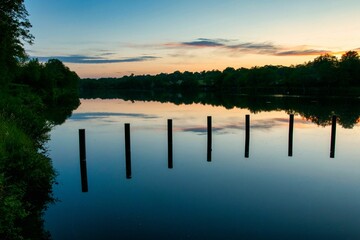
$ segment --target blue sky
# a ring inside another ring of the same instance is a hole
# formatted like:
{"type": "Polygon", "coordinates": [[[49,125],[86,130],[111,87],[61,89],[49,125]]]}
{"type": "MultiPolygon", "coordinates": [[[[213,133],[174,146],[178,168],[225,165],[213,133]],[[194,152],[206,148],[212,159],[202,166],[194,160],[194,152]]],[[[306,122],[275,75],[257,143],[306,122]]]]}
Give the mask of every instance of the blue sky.
{"type": "Polygon", "coordinates": [[[131,0],[127,1],[113,0],[76,0],[25,0],[25,5],[30,15],[29,19],[33,25],[32,32],[35,37],[35,43],[31,46],[26,46],[29,55],[44,60],[56,56],[82,77],[114,77],[132,74],[154,74],[162,72],[185,71],[198,71],[216,69],[222,70],[228,66],[237,68],[276,64],[288,65],[302,63],[326,52],[338,55],[346,51],[360,48],[360,0],[316,0],[293,1],[277,0],[273,1],[257,0],[217,0],[183,0],[179,1],[171,0],[131,0]]]}

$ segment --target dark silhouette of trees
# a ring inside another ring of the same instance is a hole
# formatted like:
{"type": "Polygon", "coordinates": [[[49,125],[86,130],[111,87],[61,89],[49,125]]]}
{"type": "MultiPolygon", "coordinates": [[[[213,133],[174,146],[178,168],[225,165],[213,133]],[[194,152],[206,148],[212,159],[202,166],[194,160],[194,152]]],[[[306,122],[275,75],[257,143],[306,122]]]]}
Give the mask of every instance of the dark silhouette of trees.
{"type": "MultiPolygon", "coordinates": [[[[55,112],[52,110],[55,106],[57,111],[61,111],[65,109],[71,113],[71,110],[75,108],[79,105],[78,92],[78,86],[79,78],[76,73],[72,71],[60,61],[56,59],[51,59],[45,63],[41,63],[36,59],[32,59],[20,65],[16,78],[13,81],[13,88],[25,88],[29,89],[28,94],[36,94],[45,104],[46,109],[45,110],[46,113],[53,112],[51,115],[54,116],[55,112]]],[[[62,123],[57,116],[56,123],[62,123]]],[[[22,90],[24,95],[24,90],[22,90]]]]}
{"type": "Polygon", "coordinates": [[[162,73],[157,75],[126,76],[119,78],[83,79],[79,82],[82,90],[99,89],[116,89],[139,90],[194,91],[209,91],[239,93],[265,93],[269,94],[273,93],[292,94],[313,94],[320,93],[332,95],[337,94],[347,94],[351,87],[360,88],[360,61],[358,53],[354,51],[349,51],[342,55],[340,61],[337,57],[327,54],[322,55],[309,62],[289,67],[268,65],[260,67],[234,69],[229,67],[221,72],[217,70],[197,72],[182,72],[177,71],[169,74],[162,73]]]}
{"type": "Polygon", "coordinates": [[[23,47],[23,43],[26,42],[32,44],[34,38],[31,34],[29,30],[32,27],[28,19],[27,20],[28,13],[24,5],[24,0],[2,0],[0,6],[0,31],[1,35],[0,40],[0,84],[2,85],[6,84],[10,82],[20,62],[26,59],[26,55],[25,51],[23,47]]]}
{"type": "Polygon", "coordinates": [[[279,93],[284,95],[299,94],[326,96],[341,95],[353,95],[358,96],[360,92],[360,57],[356,51],[348,51],[340,58],[327,54],[322,55],[309,62],[289,67],[268,65],[260,67],[234,69],[230,67],[221,72],[217,70],[197,72],[186,72],[182,73],[178,71],[168,74],[162,73],[157,75],[125,76],[121,78],[85,79],[80,80],[80,85],[83,97],[98,97],[98,89],[108,90],[112,89],[116,94],[111,96],[131,100],[150,100],[170,102],[177,104],[199,103],[223,106],[227,108],[246,108],[253,112],[277,110],[281,109],[290,113],[297,113],[319,125],[325,126],[329,124],[333,114],[338,115],[339,124],[346,128],[352,128],[358,121],[360,111],[358,101],[350,98],[342,100],[332,98],[328,99],[316,99],[312,102],[307,98],[301,101],[296,98],[272,98],[265,101],[262,95],[267,94],[279,93]],[[263,104],[268,101],[273,104],[263,104]],[[247,97],[240,95],[247,93],[247,97]]]}
{"type": "Polygon", "coordinates": [[[28,14],[25,8],[23,0],[0,0],[0,239],[45,239],[49,237],[45,230],[42,218],[44,210],[47,204],[54,200],[51,193],[53,184],[55,180],[55,172],[49,159],[44,145],[48,138],[48,133],[53,125],[62,123],[70,115],[72,110],[79,104],[78,93],[78,83],[79,77],[62,64],[59,60],[50,60],[44,64],[35,59],[28,60],[23,46],[25,42],[32,44],[34,38],[29,31],[31,25],[27,18],[28,14]]]}
{"type": "Polygon", "coordinates": [[[358,52],[354,51],[349,51],[342,55],[339,65],[340,71],[340,75],[342,78],[343,83],[350,85],[360,85],[360,58],[358,52]]]}
{"type": "Polygon", "coordinates": [[[328,54],[324,54],[314,59],[314,60],[310,66],[314,69],[314,72],[316,76],[314,84],[314,86],[324,86],[328,87],[333,86],[338,83],[338,61],[336,57],[328,54]]]}

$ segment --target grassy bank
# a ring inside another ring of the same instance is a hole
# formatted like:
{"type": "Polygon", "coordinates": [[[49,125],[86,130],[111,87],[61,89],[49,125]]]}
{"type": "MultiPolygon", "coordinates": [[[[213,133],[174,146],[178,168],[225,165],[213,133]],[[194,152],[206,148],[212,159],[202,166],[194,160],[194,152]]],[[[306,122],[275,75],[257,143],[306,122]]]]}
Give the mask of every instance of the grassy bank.
{"type": "Polygon", "coordinates": [[[50,160],[46,155],[38,151],[36,142],[15,123],[0,116],[0,216],[0,235],[2,239],[40,239],[46,235],[42,226],[42,215],[45,205],[53,201],[51,190],[55,177],[55,173],[50,160]]]}
{"type": "Polygon", "coordinates": [[[29,84],[12,84],[0,90],[0,239],[48,239],[49,235],[45,230],[43,224],[43,214],[48,204],[53,202],[52,187],[56,176],[51,160],[48,156],[44,145],[49,138],[49,132],[54,125],[62,123],[79,104],[76,87],[68,88],[55,87],[50,93],[29,84]]]}

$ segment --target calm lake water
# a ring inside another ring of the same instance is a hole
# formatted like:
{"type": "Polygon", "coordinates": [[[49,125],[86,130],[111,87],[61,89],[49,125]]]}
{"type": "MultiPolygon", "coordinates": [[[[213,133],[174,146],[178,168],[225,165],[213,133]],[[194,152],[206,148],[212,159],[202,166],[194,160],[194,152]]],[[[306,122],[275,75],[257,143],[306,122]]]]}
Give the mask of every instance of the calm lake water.
{"type": "Polygon", "coordinates": [[[81,105],[65,123],[53,129],[48,147],[54,166],[58,173],[54,194],[59,201],[48,208],[45,217],[45,225],[54,239],[347,239],[360,239],[360,123],[355,124],[353,128],[346,129],[337,124],[336,135],[335,157],[330,159],[331,126],[319,126],[295,114],[293,138],[293,157],[288,157],[289,115],[284,111],[275,111],[251,113],[247,109],[216,107],[198,104],[188,105],[156,102],[126,101],[119,99],[82,99],[81,105]],[[79,154],[79,129],[86,129],[86,168],[87,192],[82,184],[79,154]],[[124,123],[130,123],[131,135],[131,178],[127,178],[125,155],[124,123]],[[168,167],[168,150],[167,119],[173,119],[173,168],[168,167]],[[207,144],[207,116],[212,116],[212,143],[211,162],[208,161],[207,144]],[[250,114],[250,130],[249,157],[245,157],[245,114],[250,114]]]}

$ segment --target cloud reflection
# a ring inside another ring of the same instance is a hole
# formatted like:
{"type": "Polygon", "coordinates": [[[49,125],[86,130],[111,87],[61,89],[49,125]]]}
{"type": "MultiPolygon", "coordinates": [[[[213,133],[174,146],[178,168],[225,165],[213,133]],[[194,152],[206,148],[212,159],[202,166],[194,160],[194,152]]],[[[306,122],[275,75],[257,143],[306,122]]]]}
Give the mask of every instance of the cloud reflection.
{"type": "MultiPolygon", "coordinates": [[[[154,119],[159,118],[158,116],[154,115],[145,114],[137,113],[114,113],[98,112],[95,112],[91,113],[74,113],[70,118],[71,120],[78,121],[88,120],[95,119],[105,119],[111,117],[126,117],[135,118],[150,119],[154,119]]],[[[106,121],[110,121],[111,122],[112,121],[108,120],[106,121]]]]}
{"type": "MultiPolygon", "coordinates": [[[[207,127],[188,127],[184,128],[180,128],[179,130],[185,132],[191,132],[196,133],[200,135],[205,135],[207,132],[207,127]]],[[[225,128],[217,127],[213,127],[212,130],[214,132],[218,132],[223,130],[225,128]]]]}
{"type": "MultiPolygon", "coordinates": [[[[288,118],[271,118],[273,119],[268,119],[264,120],[260,119],[259,120],[255,119],[251,121],[250,125],[251,129],[266,130],[268,130],[274,127],[275,127],[288,124],[289,120],[288,118]]],[[[245,123],[240,121],[238,122],[233,122],[228,124],[222,125],[218,125],[212,128],[212,131],[217,133],[219,134],[232,132],[230,131],[235,130],[245,130],[245,123]]],[[[207,127],[205,126],[193,126],[195,127],[190,127],[178,128],[179,131],[186,132],[192,132],[201,135],[205,135],[207,132],[207,127]]]]}

